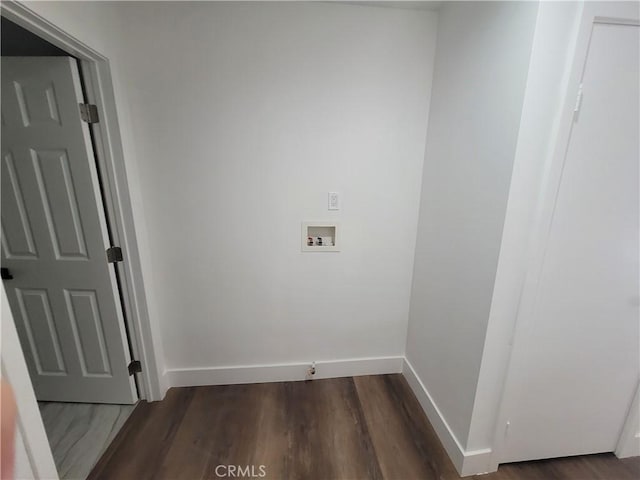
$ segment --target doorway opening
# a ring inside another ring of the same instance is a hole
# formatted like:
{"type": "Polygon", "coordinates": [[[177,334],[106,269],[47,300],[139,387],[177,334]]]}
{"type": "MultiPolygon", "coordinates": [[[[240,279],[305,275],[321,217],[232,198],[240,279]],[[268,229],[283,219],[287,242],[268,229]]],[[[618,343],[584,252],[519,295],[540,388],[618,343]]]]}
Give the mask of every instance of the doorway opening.
{"type": "Polygon", "coordinates": [[[136,377],[138,342],[127,315],[131,311],[126,282],[117,263],[111,263],[118,235],[116,217],[101,154],[106,138],[93,124],[98,118],[83,115],[91,93],[96,94],[92,79],[84,75],[93,65],[11,21],[3,15],[1,19],[2,75],[2,277],[52,452],[60,478],[85,478],[128,417],[140,397],[152,399],[153,393],[144,384],[143,372],[136,377]]]}

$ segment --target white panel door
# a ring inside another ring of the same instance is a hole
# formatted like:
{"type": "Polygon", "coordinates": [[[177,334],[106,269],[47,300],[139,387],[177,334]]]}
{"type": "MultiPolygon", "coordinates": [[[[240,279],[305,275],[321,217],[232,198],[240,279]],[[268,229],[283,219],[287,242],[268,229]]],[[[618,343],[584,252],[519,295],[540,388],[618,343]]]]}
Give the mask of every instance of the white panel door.
{"type": "Polygon", "coordinates": [[[38,400],[110,403],[134,403],[136,399],[135,383],[128,373],[129,356],[114,271],[106,259],[108,236],[88,126],[81,121],[78,106],[83,100],[76,60],[68,57],[2,57],[2,81],[1,188],[2,264],[13,277],[4,283],[38,400]]]}
{"type": "Polygon", "coordinates": [[[640,28],[636,26],[595,23],[593,27],[583,78],[583,99],[572,129],[533,307],[527,325],[516,337],[505,395],[509,425],[500,462],[505,462],[614,451],[633,398],[640,373],[639,358],[639,213],[640,105],[639,90],[640,28]]]}

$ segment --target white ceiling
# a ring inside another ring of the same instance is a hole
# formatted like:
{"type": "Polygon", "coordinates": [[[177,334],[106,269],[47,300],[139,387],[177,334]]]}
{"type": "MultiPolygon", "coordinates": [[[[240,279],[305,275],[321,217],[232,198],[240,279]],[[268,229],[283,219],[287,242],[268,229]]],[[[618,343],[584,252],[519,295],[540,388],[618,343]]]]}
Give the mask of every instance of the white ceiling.
{"type": "Polygon", "coordinates": [[[394,8],[418,10],[437,10],[443,2],[441,1],[414,1],[410,0],[406,1],[405,0],[385,1],[362,1],[354,0],[352,1],[338,1],[335,3],[341,3],[354,5],[371,6],[375,6],[389,8],[394,8]]]}

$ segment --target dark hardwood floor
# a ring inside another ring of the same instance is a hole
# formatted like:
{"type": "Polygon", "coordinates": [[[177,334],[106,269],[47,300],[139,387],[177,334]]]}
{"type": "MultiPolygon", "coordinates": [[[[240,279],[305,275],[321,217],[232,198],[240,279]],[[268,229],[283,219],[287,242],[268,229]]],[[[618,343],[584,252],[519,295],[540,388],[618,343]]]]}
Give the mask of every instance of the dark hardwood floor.
{"type": "MultiPolygon", "coordinates": [[[[171,389],[162,402],[140,403],[91,473],[88,479],[186,479],[247,478],[323,480],[345,479],[450,480],[459,477],[402,375],[382,375],[313,381],[183,388],[171,389]],[[225,465],[241,466],[243,470],[228,471],[225,465]]],[[[565,479],[640,480],[640,463],[638,459],[620,460],[610,454],[503,465],[496,473],[468,478],[480,480],[544,480],[565,479]]]]}

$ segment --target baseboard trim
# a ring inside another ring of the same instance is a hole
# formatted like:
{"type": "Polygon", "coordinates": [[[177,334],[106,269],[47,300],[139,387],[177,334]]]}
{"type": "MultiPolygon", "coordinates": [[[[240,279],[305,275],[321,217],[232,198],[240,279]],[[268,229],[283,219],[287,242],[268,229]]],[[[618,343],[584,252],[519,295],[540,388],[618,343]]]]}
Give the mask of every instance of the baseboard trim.
{"type": "MultiPolygon", "coordinates": [[[[304,380],[309,363],[292,363],[290,364],[272,364],[240,366],[167,369],[164,374],[167,387],[177,387],[277,382],[286,381],[299,381],[304,380]]],[[[316,361],[316,372],[314,379],[334,378],[354,376],[398,373],[402,372],[404,357],[398,356],[396,357],[381,357],[320,361],[316,361]]]]}
{"type": "Polygon", "coordinates": [[[160,394],[160,398],[152,399],[147,399],[147,401],[160,401],[164,399],[168,390],[170,386],[166,369],[159,377],[160,394]]]}
{"type": "Polygon", "coordinates": [[[492,449],[484,449],[469,451],[465,451],[448,424],[446,420],[425,386],[419,378],[410,362],[405,357],[402,371],[409,385],[413,391],[455,467],[461,476],[465,476],[486,473],[490,470],[490,465],[492,449]]]}
{"type": "Polygon", "coordinates": [[[493,453],[492,449],[486,448],[488,449],[482,449],[464,452],[464,458],[460,474],[463,477],[474,475],[487,474],[497,470],[497,465],[492,467],[493,458],[492,460],[493,453]]]}
{"type": "Polygon", "coordinates": [[[414,393],[437,434],[444,447],[459,473],[461,474],[464,461],[464,450],[426,388],[416,373],[410,362],[405,358],[403,369],[403,373],[407,381],[414,393]]]}

